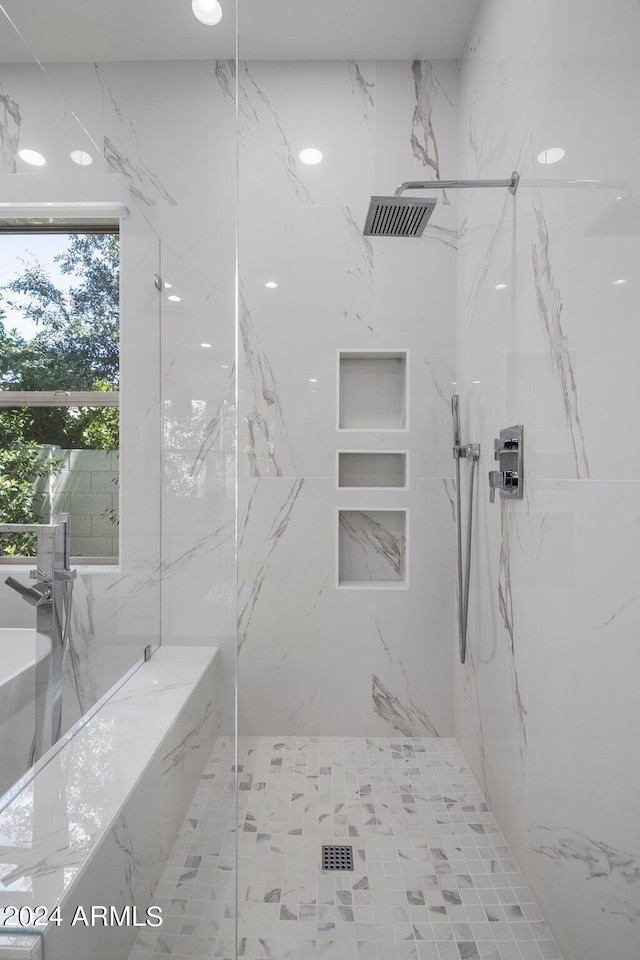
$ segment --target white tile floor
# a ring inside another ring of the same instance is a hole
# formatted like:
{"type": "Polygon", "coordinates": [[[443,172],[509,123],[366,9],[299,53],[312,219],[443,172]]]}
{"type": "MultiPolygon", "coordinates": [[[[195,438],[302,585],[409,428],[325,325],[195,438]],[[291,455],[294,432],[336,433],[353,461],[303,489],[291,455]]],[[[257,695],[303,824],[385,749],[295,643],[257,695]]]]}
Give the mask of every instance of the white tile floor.
{"type": "MultiPolygon", "coordinates": [[[[360,960],[560,960],[561,956],[454,740],[391,738],[255,738],[242,738],[239,745],[238,956],[243,958],[360,960]],[[355,862],[354,872],[322,873],[320,860],[322,843],[351,843],[355,862]]],[[[190,958],[234,958],[235,916],[235,802],[233,740],[217,743],[155,897],[166,918],[160,933],[142,932],[130,960],[186,960],[190,958]]]]}

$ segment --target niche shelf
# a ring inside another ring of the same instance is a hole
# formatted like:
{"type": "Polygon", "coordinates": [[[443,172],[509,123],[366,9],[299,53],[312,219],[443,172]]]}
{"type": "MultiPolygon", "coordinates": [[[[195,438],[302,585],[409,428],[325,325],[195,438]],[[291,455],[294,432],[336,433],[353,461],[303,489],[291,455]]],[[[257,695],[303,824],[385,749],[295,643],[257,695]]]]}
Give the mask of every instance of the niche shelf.
{"type": "Polygon", "coordinates": [[[407,351],[379,351],[369,350],[360,352],[338,351],[339,376],[338,413],[338,430],[407,430],[407,351]]]}
{"type": "Polygon", "coordinates": [[[407,489],[407,451],[366,451],[338,451],[338,488],[350,488],[407,489]]]}
{"type": "Polygon", "coordinates": [[[408,589],[407,562],[407,510],[387,509],[368,510],[338,510],[337,551],[337,587],[344,589],[408,589]]]}

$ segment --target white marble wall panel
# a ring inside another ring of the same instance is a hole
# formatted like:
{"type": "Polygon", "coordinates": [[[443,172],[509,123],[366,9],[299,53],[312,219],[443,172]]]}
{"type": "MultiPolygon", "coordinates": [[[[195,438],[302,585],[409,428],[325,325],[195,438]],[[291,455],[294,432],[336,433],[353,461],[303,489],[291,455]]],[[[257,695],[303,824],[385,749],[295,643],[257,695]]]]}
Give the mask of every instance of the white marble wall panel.
{"type": "Polygon", "coordinates": [[[278,62],[253,61],[239,65],[240,101],[239,155],[240,201],[241,205],[338,204],[368,203],[374,158],[375,63],[370,62],[334,61],[278,62]],[[309,167],[300,161],[299,152],[306,147],[315,147],[323,153],[323,164],[309,167]]]}
{"type": "Polygon", "coordinates": [[[2,133],[2,146],[1,173],[6,174],[29,174],[32,178],[51,173],[73,175],[74,179],[81,181],[84,175],[95,175],[96,171],[107,172],[108,165],[100,156],[86,130],[79,124],[72,105],[65,101],[45,73],[33,63],[14,63],[0,65],[0,101],[2,105],[2,119],[0,126],[2,133]],[[18,156],[18,151],[23,149],[36,150],[45,157],[46,165],[39,168],[27,163],[18,156]],[[90,169],[78,167],[70,158],[71,150],[85,150],[95,158],[90,169]]]}
{"type": "Polygon", "coordinates": [[[361,235],[369,200],[373,192],[391,193],[404,178],[437,178],[433,155],[452,170],[456,161],[457,65],[402,62],[250,62],[240,72],[239,246],[241,350],[239,382],[240,506],[239,586],[240,607],[239,714],[242,731],[315,735],[451,733],[451,654],[454,641],[452,571],[454,539],[447,479],[451,477],[449,399],[454,387],[456,221],[450,208],[443,205],[420,241],[386,240],[361,235]],[[366,509],[410,509],[409,590],[336,590],[336,511],[366,509]],[[372,350],[409,352],[409,429],[405,431],[336,431],[338,351],[372,350]],[[337,449],[407,449],[410,453],[409,491],[356,493],[336,490],[337,449]],[[325,158],[317,167],[304,167],[297,154],[305,146],[318,146],[325,158]],[[429,667],[408,679],[426,648],[429,667]],[[446,538],[435,547],[430,523],[442,531],[442,513],[446,538]],[[423,619],[427,605],[434,624],[425,642],[423,619]]]}
{"type": "Polygon", "coordinates": [[[469,661],[456,669],[456,732],[567,960],[635,959],[640,935],[639,836],[633,802],[639,788],[629,764],[640,723],[633,682],[639,663],[634,643],[639,621],[636,607],[638,459],[632,443],[639,402],[635,369],[638,292],[632,279],[640,232],[633,202],[614,199],[637,193],[638,133],[634,107],[640,80],[640,11],[635,3],[593,4],[588,18],[577,2],[507,4],[483,1],[470,37],[464,66],[461,118],[461,169],[466,176],[501,177],[517,167],[524,179],[515,199],[491,191],[471,193],[464,202],[459,266],[458,379],[463,402],[465,436],[482,444],[469,629],[469,661]],[[491,444],[501,426],[525,423],[525,500],[489,506],[485,471],[494,467],[491,444]],[[536,162],[539,151],[561,145],[567,152],[561,163],[545,167],[536,162]],[[544,181],[597,179],[617,182],[592,188],[544,181]],[[602,129],[595,141],[591,136],[593,115],[602,116],[602,129]],[[596,227],[601,214],[608,213],[609,228],[596,227]]]}
{"type": "Polygon", "coordinates": [[[374,593],[372,600],[372,655],[373,701],[372,736],[381,736],[384,729],[407,735],[407,731],[424,730],[423,736],[449,736],[452,729],[452,701],[453,693],[451,664],[455,641],[454,622],[454,590],[445,588],[454,578],[453,554],[449,546],[454,539],[453,482],[445,479],[425,480],[414,478],[407,502],[411,504],[408,524],[411,579],[407,592],[387,591],[374,593]]]}
{"type": "Polygon", "coordinates": [[[267,729],[277,734],[295,735],[329,729],[336,735],[342,729],[356,729],[361,736],[370,732],[371,675],[370,668],[372,595],[366,591],[335,591],[335,498],[333,481],[313,478],[275,479],[262,478],[241,483],[243,511],[240,521],[239,642],[239,722],[242,729],[267,729]]]}

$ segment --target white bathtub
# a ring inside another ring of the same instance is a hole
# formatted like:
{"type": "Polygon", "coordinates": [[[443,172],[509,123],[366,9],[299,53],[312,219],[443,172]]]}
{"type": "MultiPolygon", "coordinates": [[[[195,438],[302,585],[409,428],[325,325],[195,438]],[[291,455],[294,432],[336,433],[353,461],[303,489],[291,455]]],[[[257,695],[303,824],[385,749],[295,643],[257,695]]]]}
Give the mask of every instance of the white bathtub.
{"type": "Polygon", "coordinates": [[[32,628],[0,628],[0,753],[2,760],[0,767],[0,797],[27,771],[30,751],[35,729],[35,685],[36,631],[32,628]]]}

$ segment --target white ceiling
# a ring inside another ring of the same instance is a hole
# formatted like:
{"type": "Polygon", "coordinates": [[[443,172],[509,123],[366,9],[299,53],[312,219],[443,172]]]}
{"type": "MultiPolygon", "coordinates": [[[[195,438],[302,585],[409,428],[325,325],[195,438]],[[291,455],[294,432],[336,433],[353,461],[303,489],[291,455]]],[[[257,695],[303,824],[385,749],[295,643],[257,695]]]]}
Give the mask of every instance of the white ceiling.
{"type": "MultiPolygon", "coordinates": [[[[241,59],[454,59],[461,54],[479,0],[239,0],[241,59]]],[[[218,27],[204,27],[192,16],[190,0],[0,0],[0,8],[9,16],[35,56],[43,62],[199,59],[233,58],[235,51],[235,0],[221,0],[226,15],[218,27]]],[[[27,49],[0,12],[0,63],[31,60],[27,49]]]]}

